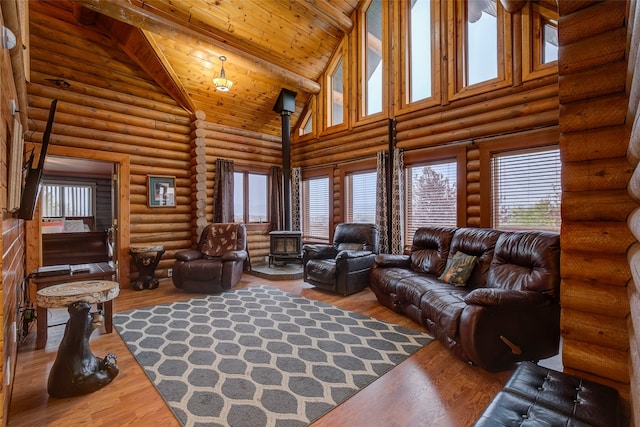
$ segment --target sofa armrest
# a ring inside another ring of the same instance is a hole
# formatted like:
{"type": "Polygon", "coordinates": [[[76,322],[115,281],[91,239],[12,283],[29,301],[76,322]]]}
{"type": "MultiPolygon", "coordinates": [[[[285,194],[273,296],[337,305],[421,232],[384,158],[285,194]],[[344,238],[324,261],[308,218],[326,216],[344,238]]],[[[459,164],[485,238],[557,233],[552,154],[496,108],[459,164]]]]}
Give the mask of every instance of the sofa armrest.
{"type": "Polygon", "coordinates": [[[203,254],[200,251],[196,250],[183,250],[175,252],[175,257],[177,261],[191,261],[203,258],[203,254]]]}
{"type": "Polygon", "coordinates": [[[303,254],[306,259],[331,259],[335,258],[337,254],[337,250],[332,245],[324,244],[303,244],[303,254]]]}
{"type": "Polygon", "coordinates": [[[396,267],[405,268],[410,268],[410,255],[392,254],[378,254],[375,259],[375,266],[382,268],[396,267]]]}
{"type": "Polygon", "coordinates": [[[525,360],[541,360],[557,354],[559,350],[560,330],[560,304],[544,295],[534,291],[516,291],[488,288],[479,288],[466,295],[463,299],[468,302],[460,317],[459,330],[459,342],[468,361],[489,371],[512,370],[517,362],[525,360]]]}
{"type": "Polygon", "coordinates": [[[237,250],[233,251],[225,252],[221,258],[223,262],[228,261],[243,261],[247,259],[247,251],[245,250],[237,250]]]}
{"type": "Polygon", "coordinates": [[[336,260],[343,259],[359,258],[361,257],[368,256],[373,254],[373,252],[364,250],[342,250],[337,253],[336,257],[336,260]]]}
{"type": "Polygon", "coordinates": [[[463,299],[466,304],[471,305],[481,305],[487,307],[499,307],[511,310],[516,310],[525,307],[529,307],[549,302],[548,297],[541,293],[533,291],[523,291],[494,288],[478,288],[468,293],[463,299]]]}

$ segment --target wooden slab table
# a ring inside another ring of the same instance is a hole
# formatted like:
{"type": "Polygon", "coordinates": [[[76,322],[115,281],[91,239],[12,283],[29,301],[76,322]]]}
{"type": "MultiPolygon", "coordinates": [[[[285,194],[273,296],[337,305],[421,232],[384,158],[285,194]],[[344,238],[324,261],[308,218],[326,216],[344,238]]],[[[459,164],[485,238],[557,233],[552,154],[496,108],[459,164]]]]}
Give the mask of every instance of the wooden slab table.
{"type": "MultiPolygon", "coordinates": [[[[31,280],[32,284],[36,286],[36,294],[42,289],[52,286],[69,282],[92,280],[112,280],[115,273],[115,270],[111,264],[106,262],[101,263],[81,264],[71,266],[71,273],[48,276],[38,276],[38,270],[35,271],[31,280]]],[[[48,335],[48,327],[47,308],[37,304],[36,311],[37,327],[36,348],[41,349],[45,347],[48,335]]],[[[105,330],[108,334],[112,332],[112,301],[110,300],[98,304],[98,308],[104,310],[104,322],[105,330]]]]}
{"type": "MultiPolygon", "coordinates": [[[[69,397],[92,392],[111,382],[119,372],[116,363],[116,355],[110,354],[103,359],[97,359],[89,349],[89,339],[96,319],[90,312],[91,304],[101,304],[112,300],[119,295],[119,283],[107,280],[86,280],[53,285],[42,289],[37,292],[37,307],[52,308],[58,308],[67,307],[70,315],[56,358],[49,375],[48,386],[49,395],[56,397],[69,397]]],[[[98,322],[104,316],[100,315],[98,322]]]]}

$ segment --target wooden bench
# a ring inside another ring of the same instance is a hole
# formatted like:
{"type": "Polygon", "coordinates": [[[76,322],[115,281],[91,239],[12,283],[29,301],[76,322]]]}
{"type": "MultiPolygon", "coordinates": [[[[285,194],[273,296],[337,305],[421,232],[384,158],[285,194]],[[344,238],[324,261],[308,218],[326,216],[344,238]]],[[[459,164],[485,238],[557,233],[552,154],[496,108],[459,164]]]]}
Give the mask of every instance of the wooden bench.
{"type": "MultiPolygon", "coordinates": [[[[36,288],[36,292],[50,286],[70,282],[90,280],[113,280],[115,270],[111,264],[106,262],[99,263],[79,264],[69,266],[68,270],[60,266],[60,274],[54,274],[56,269],[46,268],[48,269],[41,268],[34,271],[31,276],[31,282],[36,288]]],[[[37,328],[36,345],[37,350],[45,347],[48,335],[47,331],[48,327],[47,308],[43,307],[37,306],[36,311],[37,328]]],[[[98,304],[98,308],[104,310],[105,326],[105,330],[108,334],[112,332],[112,301],[110,300],[102,304],[98,304]]]]}

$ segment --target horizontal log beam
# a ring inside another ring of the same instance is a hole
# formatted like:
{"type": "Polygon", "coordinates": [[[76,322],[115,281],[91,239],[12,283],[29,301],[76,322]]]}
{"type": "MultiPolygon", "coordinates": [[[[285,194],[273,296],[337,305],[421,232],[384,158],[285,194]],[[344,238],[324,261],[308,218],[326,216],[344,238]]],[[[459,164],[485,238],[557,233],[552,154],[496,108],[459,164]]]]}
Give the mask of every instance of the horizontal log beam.
{"type": "Polygon", "coordinates": [[[560,297],[563,308],[576,310],[598,314],[604,314],[614,316],[625,316],[629,311],[626,288],[623,286],[615,286],[597,283],[587,278],[582,279],[561,279],[560,297]]]}

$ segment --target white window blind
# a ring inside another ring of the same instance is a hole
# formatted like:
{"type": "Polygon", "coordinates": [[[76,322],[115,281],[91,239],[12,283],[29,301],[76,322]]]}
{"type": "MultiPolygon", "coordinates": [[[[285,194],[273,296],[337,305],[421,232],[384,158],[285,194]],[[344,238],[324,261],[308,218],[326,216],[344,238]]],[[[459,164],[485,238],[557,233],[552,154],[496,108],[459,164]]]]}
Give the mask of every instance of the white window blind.
{"type": "Polygon", "coordinates": [[[406,168],[405,179],[406,204],[405,245],[411,245],[416,230],[421,227],[434,225],[449,226],[456,226],[457,222],[457,164],[454,160],[450,162],[417,165],[406,168]]]}
{"type": "Polygon", "coordinates": [[[559,148],[545,148],[541,149],[515,152],[496,153],[492,157],[492,223],[494,228],[506,230],[537,229],[559,231],[561,220],[560,216],[561,190],[560,174],[561,170],[559,148]]]}
{"type": "Polygon", "coordinates": [[[303,238],[306,240],[316,240],[329,241],[329,177],[321,177],[319,178],[305,179],[302,183],[302,197],[303,201],[302,224],[303,238]]]}
{"type": "Polygon", "coordinates": [[[349,174],[345,176],[345,198],[346,200],[345,213],[346,222],[375,223],[376,205],[376,173],[375,172],[361,172],[349,174]]]}
{"type": "Polygon", "coordinates": [[[86,185],[43,183],[41,189],[41,209],[43,217],[88,217],[93,216],[94,206],[94,198],[95,190],[93,185],[86,185]]]}

